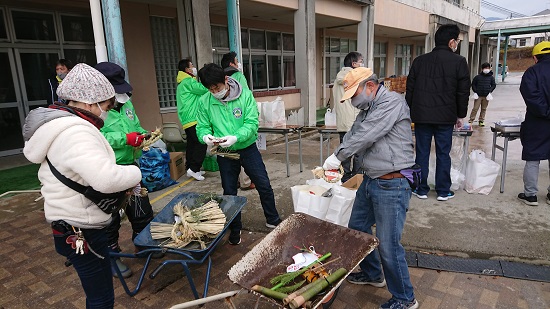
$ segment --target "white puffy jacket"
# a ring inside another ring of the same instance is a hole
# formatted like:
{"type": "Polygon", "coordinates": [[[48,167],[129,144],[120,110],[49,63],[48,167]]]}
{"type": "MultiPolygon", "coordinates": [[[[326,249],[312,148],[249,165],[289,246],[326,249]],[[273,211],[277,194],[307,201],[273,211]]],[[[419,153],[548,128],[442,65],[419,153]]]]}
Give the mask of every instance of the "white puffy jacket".
{"type": "Polygon", "coordinates": [[[86,120],[65,111],[45,108],[39,108],[30,112],[26,120],[23,130],[25,141],[24,154],[31,162],[41,164],[38,173],[38,177],[42,184],[41,192],[44,198],[44,208],[46,220],[50,222],[58,220],[63,220],[76,227],[96,229],[106,227],[111,222],[111,215],[104,212],[87,198],[63,184],[52,174],[46,160],[46,156],[57,170],[66,177],[85,186],[92,186],[95,190],[105,193],[113,193],[128,189],[138,184],[141,179],[141,172],[137,166],[117,166],[114,152],[108,142],[96,127],[86,120]]]}

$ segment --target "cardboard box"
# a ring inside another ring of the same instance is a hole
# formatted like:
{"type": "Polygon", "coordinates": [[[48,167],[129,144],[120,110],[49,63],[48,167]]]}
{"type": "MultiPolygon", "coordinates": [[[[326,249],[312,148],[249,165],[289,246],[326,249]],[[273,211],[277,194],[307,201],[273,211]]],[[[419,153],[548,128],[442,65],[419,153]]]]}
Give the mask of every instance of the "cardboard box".
{"type": "Polygon", "coordinates": [[[169,161],[170,176],[173,180],[177,180],[182,176],[185,174],[186,170],[185,171],[184,157],[184,153],[182,152],[170,152],[170,163],[169,161]]]}
{"type": "Polygon", "coordinates": [[[361,184],[363,180],[363,174],[357,174],[350,178],[350,179],[341,185],[344,187],[353,190],[357,190],[361,184]]]}

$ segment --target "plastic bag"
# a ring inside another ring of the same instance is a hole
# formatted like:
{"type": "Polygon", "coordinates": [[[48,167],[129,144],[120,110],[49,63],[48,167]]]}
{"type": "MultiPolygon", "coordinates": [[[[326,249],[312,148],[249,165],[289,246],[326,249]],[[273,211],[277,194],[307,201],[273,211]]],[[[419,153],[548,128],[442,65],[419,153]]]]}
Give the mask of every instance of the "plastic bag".
{"type": "Polygon", "coordinates": [[[328,108],[325,114],[325,122],[324,120],[325,126],[336,126],[336,113],[329,108],[328,108]]]}
{"type": "Polygon", "coordinates": [[[485,153],[480,150],[473,150],[469,155],[466,166],[465,179],[465,190],[469,193],[477,193],[487,195],[491,192],[497,177],[500,170],[500,165],[493,161],[485,157],[485,153]]]}
{"type": "Polygon", "coordinates": [[[472,97],[474,100],[479,98],[478,94],[474,92],[472,96],[472,97]]]}
{"type": "Polygon", "coordinates": [[[284,102],[281,97],[277,97],[274,101],[264,102],[257,102],[258,106],[259,114],[259,126],[272,128],[273,127],[286,127],[286,118],[284,102]]]}
{"type": "MultiPolygon", "coordinates": [[[[451,185],[450,189],[454,191],[458,190],[463,187],[464,182],[465,178],[464,172],[465,168],[465,163],[464,152],[463,148],[464,146],[462,137],[453,136],[452,141],[452,145],[450,153],[451,161],[451,168],[450,173],[451,181],[451,185]]],[[[429,166],[429,172],[427,180],[428,185],[433,189],[435,189],[435,182],[436,156],[432,154],[430,157],[429,166]]]]}
{"type": "Polygon", "coordinates": [[[142,173],[142,182],[149,192],[152,192],[160,190],[177,183],[177,182],[170,178],[170,174],[169,165],[170,157],[169,153],[163,153],[161,149],[152,147],[147,151],[143,151],[142,155],[139,160],[141,173],[142,173]]]}
{"type": "Polygon", "coordinates": [[[489,101],[493,100],[493,97],[491,93],[489,93],[486,97],[487,101],[489,101]]]}

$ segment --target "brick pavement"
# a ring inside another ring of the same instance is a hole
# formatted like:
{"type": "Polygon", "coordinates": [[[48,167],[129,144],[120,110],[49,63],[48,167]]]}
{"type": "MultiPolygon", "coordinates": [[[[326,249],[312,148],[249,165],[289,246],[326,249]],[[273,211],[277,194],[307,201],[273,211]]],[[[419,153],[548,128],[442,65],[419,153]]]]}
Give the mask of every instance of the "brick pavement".
{"type": "MultiPolygon", "coordinates": [[[[0,308],[85,308],[85,298],[77,276],[72,268],[63,266],[64,258],[55,253],[49,227],[44,220],[41,202],[33,202],[37,195],[30,194],[0,200],[0,308]]],[[[455,273],[417,268],[410,268],[411,276],[417,297],[423,309],[438,308],[542,308],[550,308],[550,284],[508,278],[455,273]]],[[[141,291],[134,297],[127,296],[119,281],[115,280],[116,308],[163,308],[194,299],[180,266],[172,266],[162,271],[154,280],[146,278],[141,291]]],[[[222,242],[212,255],[213,263],[209,296],[239,288],[227,278],[226,272],[235,263],[265,235],[260,233],[244,232],[242,245],[232,246],[222,242]]],[[[391,296],[386,289],[367,286],[358,286],[344,283],[331,309],[375,308],[391,296]]],[[[254,308],[257,298],[251,294],[244,292],[233,299],[238,308],[254,308]]],[[[121,230],[122,247],[128,252],[134,250],[130,242],[130,225],[125,221],[121,230]]],[[[200,291],[204,285],[204,264],[191,270],[200,291]]],[[[135,272],[143,267],[143,259],[126,259],[127,263],[135,272]]],[[[204,308],[225,308],[221,301],[207,304],[204,308]]],[[[275,308],[277,307],[261,299],[258,308],[275,308]]],[[[130,287],[135,286],[138,276],[134,274],[129,280],[130,287]]],[[[160,262],[154,261],[152,267],[160,262]]]]}

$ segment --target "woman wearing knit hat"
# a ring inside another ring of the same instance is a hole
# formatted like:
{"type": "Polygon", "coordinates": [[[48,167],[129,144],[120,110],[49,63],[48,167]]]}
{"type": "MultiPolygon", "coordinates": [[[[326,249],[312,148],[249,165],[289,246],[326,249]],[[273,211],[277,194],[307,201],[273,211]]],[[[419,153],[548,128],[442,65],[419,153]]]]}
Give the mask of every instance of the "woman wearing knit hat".
{"type": "Polygon", "coordinates": [[[38,174],[42,187],[41,192],[44,198],[44,209],[46,220],[51,224],[56,251],[67,258],[72,263],[80,278],[86,297],[86,308],[112,308],[115,303],[107,236],[105,229],[111,221],[111,213],[118,210],[102,203],[94,203],[85,195],[78,192],[74,185],[95,190],[99,195],[125,191],[137,185],[141,179],[140,169],[134,166],[120,166],[116,164],[115,154],[107,141],[99,131],[108,112],[114,105],[115,90],[105,76],[93,68],[85,64],[78,64],[69,73],[57,89],[58,98],[66,100],[67,104],[55,104],[48,107],[32,110],[27,117],[23,130],[25,141],[24,153],[28,160],[41,165],[38,174]]]}

